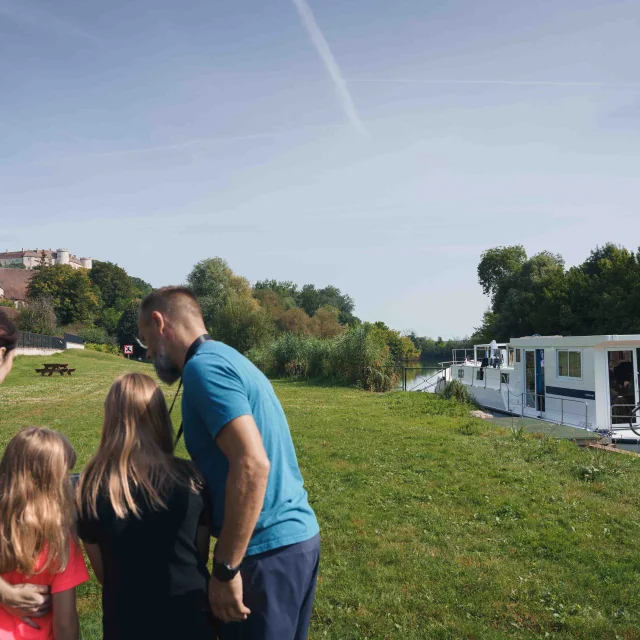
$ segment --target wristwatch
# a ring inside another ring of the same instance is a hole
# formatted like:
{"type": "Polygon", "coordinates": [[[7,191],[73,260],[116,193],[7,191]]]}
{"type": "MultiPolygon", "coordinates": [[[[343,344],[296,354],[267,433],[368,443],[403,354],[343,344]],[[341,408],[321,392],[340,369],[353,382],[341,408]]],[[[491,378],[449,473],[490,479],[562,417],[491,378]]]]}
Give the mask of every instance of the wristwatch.
{"type": "Polygon", "coordinates": [[[213,575],[218,581],[226,583],[234,579],[241,569],[241,563],[236,567],[217,561],[214,556],[213,565],[213,575]]]}

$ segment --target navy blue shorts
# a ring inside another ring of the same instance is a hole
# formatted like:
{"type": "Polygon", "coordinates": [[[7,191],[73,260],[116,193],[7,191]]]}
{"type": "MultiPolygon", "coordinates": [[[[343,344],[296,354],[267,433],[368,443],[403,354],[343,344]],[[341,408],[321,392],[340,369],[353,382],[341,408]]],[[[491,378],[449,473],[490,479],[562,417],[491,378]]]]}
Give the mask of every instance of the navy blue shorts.
{"type": "Polygon", "coordinates": [[[241,571],[243,581],[244,603],[252,612],[244,622],[224,624],[218,621],[217,630],[219,640],[306,640],[312,613],[320,556],[320,534],[307,541],[245,558],[241,571]]]}

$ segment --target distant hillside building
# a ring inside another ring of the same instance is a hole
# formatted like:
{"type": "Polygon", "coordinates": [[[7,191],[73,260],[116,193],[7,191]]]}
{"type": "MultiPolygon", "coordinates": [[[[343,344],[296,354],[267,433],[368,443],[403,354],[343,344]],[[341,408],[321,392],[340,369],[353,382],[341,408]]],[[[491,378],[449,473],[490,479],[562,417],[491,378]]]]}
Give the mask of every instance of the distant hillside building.
{"type": "Polygon", "coordinates": [[[28,285],[30,280],[34,273],[32,270],[11,268],[0,268],[0,299],[4,298],[15,302],[18,307],[26,302],[28,285]]]}
{"type": "Polygon", "coordinates": [[[8,252],[0,253],[0,267],[10,267],[14,268],[22,264],[26,269],[32,269],[40,265],[43,257],[47,265],[60,264],[67,264],[76,269],[83,268],[91,270],[92,266],[92,258],[79,258],[72,254],[66,249],[58,249],[54,251],[50,249],[42,249],[28,250],[23,249],[18,252],[8,252]]]}

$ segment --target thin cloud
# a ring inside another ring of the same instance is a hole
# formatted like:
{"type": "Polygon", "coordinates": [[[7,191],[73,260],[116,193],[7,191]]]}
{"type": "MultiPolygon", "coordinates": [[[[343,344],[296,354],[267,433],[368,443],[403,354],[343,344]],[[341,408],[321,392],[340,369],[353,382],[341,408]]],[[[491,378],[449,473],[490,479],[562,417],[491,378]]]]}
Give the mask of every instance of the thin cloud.
{"type": "Polygon", "coordinates": [[[87,41],[93,44],[100,44],[102,40],[65,19],[61,18],[55,13],[44,10],[24,0],[17,2],[10,0],[0,0],[0,16],[4,16],[19,26],[29,30],[34,29],[42,31],[47,31],[66,38],[70,37],[87,41]]]}
{"type": "Polygon", "coordinates": [[[310,6],[306,0],[292,0],[299,14],[301,21],[309,36],[328,73],[334,84],[337,95],[343,109],[352,124],[361,135],[371,137],[358,113],[344,77],[327,41],[319,27],[310,6]]]}
{"type": "Polygon", "coordinates": [[[493,85],[518,86],[582,87],[640,88],[640,82],[611,82],[589,81],[564,81],[528,80],[495,80],[481,79],[475,80],[459,79],[414,79],[392,78],[350,78],[346,81],[350,83],[381,83],[404,84],[433,85],[447,84],[460,85],[493,85]]]}

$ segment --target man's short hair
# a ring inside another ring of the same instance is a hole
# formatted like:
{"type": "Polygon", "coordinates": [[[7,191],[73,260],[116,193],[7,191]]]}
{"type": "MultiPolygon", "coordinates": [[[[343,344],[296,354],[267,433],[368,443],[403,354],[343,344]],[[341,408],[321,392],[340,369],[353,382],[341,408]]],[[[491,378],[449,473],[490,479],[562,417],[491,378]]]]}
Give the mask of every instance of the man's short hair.
{"type": "Polygon", "coordinates": [[[146,325],[150,322],[152,313],[156,311],[173,319],[179,318],[186,320],[193,319],[202,321],[203,319],[201,307],[196,297],[189,288],[182,286],[168,286],[154,291],[146,296],[142,302],[140,313],[141,324],[146,325]]]}

